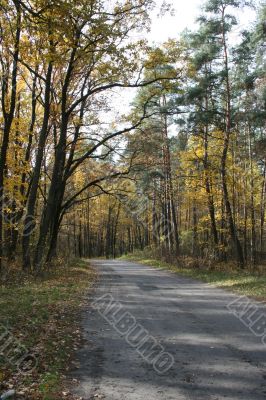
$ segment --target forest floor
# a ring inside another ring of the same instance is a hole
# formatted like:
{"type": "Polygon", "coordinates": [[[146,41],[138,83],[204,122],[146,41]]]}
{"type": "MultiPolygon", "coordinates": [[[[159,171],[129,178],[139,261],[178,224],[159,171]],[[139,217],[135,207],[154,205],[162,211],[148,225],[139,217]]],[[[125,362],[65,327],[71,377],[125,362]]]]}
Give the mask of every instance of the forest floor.
{"type": "Polygon", "coordinates": [[[196,260],[190,257],[186,257],[180,258],[175,262],[170,263],[154,257],[149,250],[139,251],[121,257],[120,260],[136,261],[155,268],[160,268],[192,278],[198,279],[224,289],[262,301],[266,301],[266,266],[265,266],[256,270],[252,269],[239,270],[236,265],[223,263],[212,264],[206,268],[206,266],[209,262],[204,262],[204,260],[196,260]]]}
{"type": "Polygon", "coordinates": [[[8,279],[0,288],[0,325],[1,331],[0,336],[1,346],[6,344],[1,333],[6,332],[11,342],[23,347],[33,358],[38,363],[31,371],[24,375],[12,362],[12,358],[5,349],[0,357],[0,394],[11,389],[15,389],[17,394],[16,399],[52,400],[73,398],[65,388],[64,382],[67,371],[73,367],[72,355],[82,342],[82,333],[80,329],[80,320],[81,312],[86,303],[86,292],[96,279],[96,274],[86,261],[75,260],[66,265],[59,266],[52,272],[47,272],[40,278],[35,278],[22,273],[17,269],[10,269],[8,279]]]}

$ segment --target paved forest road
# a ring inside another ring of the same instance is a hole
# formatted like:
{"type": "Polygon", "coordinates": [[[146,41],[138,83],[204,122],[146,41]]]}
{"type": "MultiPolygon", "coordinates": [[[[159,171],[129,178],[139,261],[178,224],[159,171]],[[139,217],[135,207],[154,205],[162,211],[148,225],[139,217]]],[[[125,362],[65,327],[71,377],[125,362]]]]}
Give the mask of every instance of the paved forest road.
{"type": "MultiPolygon", "coordinates": [[[[84,320],[84,327],[88,344],[78,354],[80,366],[73,375],[81,381],[76,393],[86,400],[93,399],[122,400],[218,400],[222,399],[239,400],[266,400],[266,346],[225,307],[238,297],[203,283],[135,263],[112,260],[96,260],[92,262],[100,273],[100,279],[92,297],[93,301],[105,294],[107,301],[110,294],[116,300],[120,302],[123,307],[120,313],[127,311],[135,317],[137,322],[147,330],[149,335],[153,336],[174,358],[174,365],[165,373],[160,375],[154,369],[152,364],[144,359],[142,355],[128,343],[124,334],[117,333],[117,329],[108,323],[108,319],[118,317],[109,312],[109,317],[105,318],[94,307],[87,311],[84,320]]],[[[261,312],[265,312],[265,308],[261,305],[261,312]]],[[[101,313],[105,306],[101,304],[101,313]]]]}

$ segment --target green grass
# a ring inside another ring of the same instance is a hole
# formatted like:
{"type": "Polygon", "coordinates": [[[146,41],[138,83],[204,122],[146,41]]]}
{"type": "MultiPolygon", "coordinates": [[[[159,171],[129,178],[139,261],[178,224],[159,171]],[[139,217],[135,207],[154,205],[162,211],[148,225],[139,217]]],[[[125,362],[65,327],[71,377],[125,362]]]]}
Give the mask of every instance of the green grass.
{"type": "Polygon", "coordinates": [[[6,327],[31,353],[38,355],[38,366],[31,374],[16,376],[16,368],[8,363],[4,357],[0,358],[0,392],[12,386],[19,392],[26,392],[26,399],[43,400],[56,400],[62,398],[61,388],[62,378],[71,359],[74,347],[80,343],[81,337],[79,330],[79,320],[81,308],[84,303],[85,293],[95,280],[96,275],[87,262],[80,260],[74,260],[70,265],[58,267],[55,271],[47,273],[39,279],[23,274],[18,270],[11,273],[13,278],[0,287],[0,323],[6,327]]]}
{"type": "Polygon", "coordinates": [[[130,261],[135,261],[157,268],[165,269],[178,274],[197,279],[222,288],[227,289],[240,294],[248,296],[265,301],[266,299],[266,273],[256,271],[244,270],[238,270],[236,267],[229,264],[218,264],[211,267],[213,268],[207,268],[201,265],[196,267],[191,263],[191,259],[185,257],[178,259],[176,263],[170,263],[157,259],[151,255],[151,252],[147,251],[137,252],[121,257],[123,259],[130,261]]]}

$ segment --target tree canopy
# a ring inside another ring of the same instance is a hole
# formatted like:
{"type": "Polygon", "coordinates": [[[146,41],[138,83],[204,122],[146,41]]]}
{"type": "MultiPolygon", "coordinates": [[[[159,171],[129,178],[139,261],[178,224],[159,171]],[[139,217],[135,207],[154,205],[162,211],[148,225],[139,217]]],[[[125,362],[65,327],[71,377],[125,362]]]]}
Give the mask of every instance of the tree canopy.
{"type": "Polygon", "coordinates": [[[149,15],[154,5],[151,0],[130,0],[113,3],[98,0],[36,1],[4,0],[0,8],[0,73],[1,95],[0,119],[1,124],[0,173],[0,257],[2,271],[10,261],[17,259],[25,271],[41,271],[67,249],[67,255],[114,257],[147,246],[167,256],[178,257],[183,254],[204,258],[208,253],[217,262],[233,259],[243,268],[264,261],[266,182],[265,131],[266,82],[265,77],[265,4],[259,8],[256,24],[241,33],[238,44],[232,42],[229,35],[238,24],[234,9],[252,6],[246,0],[208,0],[203,6],[196,31],[186,31],[177,39],[171,39],[159,46],[152,46],[136,34],[149,28],[149,15]],[[134,89],[136,95],[129,112],[114,99],[114,91],[121,92],[134,89]]]}

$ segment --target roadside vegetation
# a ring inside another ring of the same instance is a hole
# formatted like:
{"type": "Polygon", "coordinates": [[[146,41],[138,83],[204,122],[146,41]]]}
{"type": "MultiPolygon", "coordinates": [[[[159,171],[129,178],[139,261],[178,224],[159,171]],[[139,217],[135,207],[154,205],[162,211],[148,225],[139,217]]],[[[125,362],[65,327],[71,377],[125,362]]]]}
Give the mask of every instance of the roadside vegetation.
{"type": "Polygon", "coordinates": [[[42,276],[35,278],[20,272],[15,268],[10,271],[9,278],[0,288],[0,305],[1,311],[0,320],[1,326],[6,327],[19,342],[28,349],[29,353],[36,357],[37,365],[30,373],[24,375],[18,372],[17,368],[4,357],[0,357],[0,394],[10,389],[16,389],[17,399],[50,400],[60,400],[64,398],[68,399],[68,391],[64,387],[64,376],[69,368],[74,368],[71,357],[82,339],[79,326],[81,311],[86,302],[86,294],[89,287],[91,287],[96,277],[95,273],[87,262],[79,260],[74,260],[67,265],[59,265],[51,272],[44,272],[42,276]]]}
{"type": "Polygon", "coordinates": [[[134,261],[157,268],[161,268],[172,272],[193,278],[198,279],[221,288],[225,289],[260,300],[266,301],[266,271],[264,267],[250,268],[246,268],[245,270],[239,269],[236,263],[216,263],[212,260],[208,259],[196,259],[188,256],[180,257],[175,260],[167,261],[158,258],[158,254],[156,255],[150,248],[143,251],[137,251],[133,253],[125,255],[120,258],[122,260],[134,261]]]}

